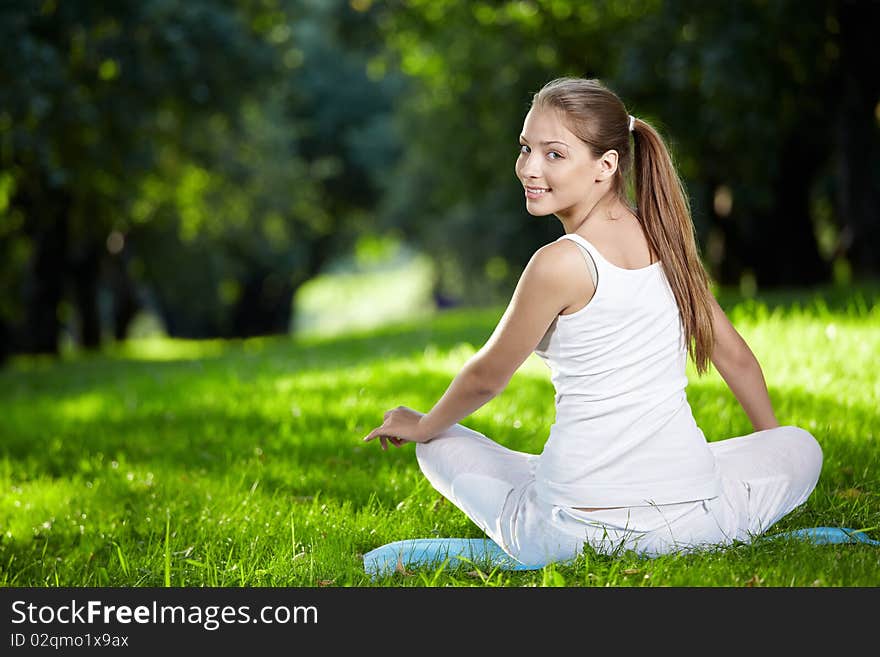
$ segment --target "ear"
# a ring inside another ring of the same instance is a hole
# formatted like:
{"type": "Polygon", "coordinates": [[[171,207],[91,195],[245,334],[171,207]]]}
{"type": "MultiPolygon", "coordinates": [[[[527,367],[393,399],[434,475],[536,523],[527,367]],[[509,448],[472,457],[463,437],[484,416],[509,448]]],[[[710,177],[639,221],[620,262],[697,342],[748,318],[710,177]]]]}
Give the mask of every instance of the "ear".
{"type": "Polygon", "coordinates": [[[598,170],[597,177],[597,181],[604,181],[614,176],[617,170],[619,153],[616,150],[612,149],[607,151],[601,156],[597,162],[598,170]]]}

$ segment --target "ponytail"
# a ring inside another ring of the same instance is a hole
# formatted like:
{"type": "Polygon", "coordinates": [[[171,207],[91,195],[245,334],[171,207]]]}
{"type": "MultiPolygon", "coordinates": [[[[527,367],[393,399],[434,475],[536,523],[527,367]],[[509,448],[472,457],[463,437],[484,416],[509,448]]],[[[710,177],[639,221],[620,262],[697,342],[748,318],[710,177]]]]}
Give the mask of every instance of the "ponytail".
{"type": "Polygon", "coordinates": [[[653,127],[637,118],[633,123],[634,185],[638,215],[653,250],[662,256],[664,270],[680,311],[685,343],[699,375],[707,372],[714,345],[710,288],[708,275],[700,259],[687,194],[663,140],[653,127]]]}
{"type": "Polygon", "coordinates": [[[630,168],[634,168],[635,213],[643,227],[652,250],[661,258],[666,276],[680,313],[684,343],[699,375],[708,371],[715,340],[712,320],[711,293],[708,275],[700,259],[687,195],[664,141],[651,125],[628,114],[620,98],[596,79],[559,78],[546,84],[533,98],[532,105],[543,105],[556,108],[565,114],[572,132],[588,145],[596,158],[611,149],[618,151],[618,170],[612,183],[614,191],[622,203],[628,206],[625,181],[630,168]]]}

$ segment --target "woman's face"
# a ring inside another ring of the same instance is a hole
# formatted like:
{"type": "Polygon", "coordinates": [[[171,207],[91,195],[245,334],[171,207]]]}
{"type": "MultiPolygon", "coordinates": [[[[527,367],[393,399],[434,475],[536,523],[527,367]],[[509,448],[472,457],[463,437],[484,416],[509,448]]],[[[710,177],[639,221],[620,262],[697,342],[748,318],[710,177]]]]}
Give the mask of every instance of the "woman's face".
{"type": "Polygon", "coordinates": [[[589,208],[590,200],[596,193],[595,185],[606,178],[602,173],[601,160],[593,158],[587,145],[569,130],[563,122],[561,112],[550,108],[533,107],[526,115],[520,140],[521,148],[515,166],[516,175],[525,189],[526,209],[532,215],[541,216],[555,214],[562,217],[577,213],[582,209],[589,208]]]}

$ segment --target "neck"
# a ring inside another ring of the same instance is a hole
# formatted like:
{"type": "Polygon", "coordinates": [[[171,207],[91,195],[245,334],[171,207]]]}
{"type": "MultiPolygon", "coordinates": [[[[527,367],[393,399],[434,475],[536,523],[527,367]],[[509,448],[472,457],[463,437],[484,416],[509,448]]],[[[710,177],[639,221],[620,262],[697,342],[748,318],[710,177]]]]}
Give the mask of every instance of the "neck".
{"type": "Polygon", "coordinates": [[[583,201],[565,210],[556,213],[564,228],[566,234],[574,233],[589,222],[597,223],[610,216],[616,200],[609,186],[597,186],[592,194],[588,195],[583,201]]]}

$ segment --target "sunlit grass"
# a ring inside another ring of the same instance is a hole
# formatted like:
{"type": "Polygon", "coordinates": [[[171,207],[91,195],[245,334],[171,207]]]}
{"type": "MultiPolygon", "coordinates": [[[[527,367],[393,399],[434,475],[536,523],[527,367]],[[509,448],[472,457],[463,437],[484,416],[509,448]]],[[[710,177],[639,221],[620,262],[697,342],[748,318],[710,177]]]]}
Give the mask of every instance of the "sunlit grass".
{"type": "Polygon", "coordinates": [[[377,269],[367,271],[329,272],[312,279],[298,290],[295,301],[296,310],[292,328],[297,334],[330,335],[354,329],[368,329],[409,317],[416,313],[424,315],[434,312],[430,289],[433,266],[429,258],[420,254],[404,261],[392,271],[377,269]]]}
{"type": "MultiPolygon", "coordinates": [[[[741,545],[721,551],[646,560],[627,554],[604,556],[587,551],[572,565],[557,565],[533,572],[493,571],[487,568],[423,569],[371,581],[363,571],[362,554],[382,544],[406,538],[444,536],[479,537],[482,532],[427,484],[415,462],[412,446],[382,452],[376,444],[362,445],[360,438],[381,422],[382,412],[400,403],[427,412],[465,361],[487,339],[504,308],[463,309],[342,335],[224,341],[149,340],[132,342],[96,356],[80,356],[53,363],[43,359],[17,359],[0,377],[0,585],[259,586],[443,585],[468,586],[566,585],[571,586],[875,586],[880,584],[880,548],[856,545],[819,546],[790,542],[741,545]]],[[[874,363],[880,350],[880,309],[876,286],[821,295],[797,293],[743,302],[722,295],[722,304],[761,362],[780,421],[809,428],[823,445],[825,461],[820,483],[808,503],[781,521],[772,531],[822,525],[866,528],[877,539],[880,511],[878,380],[874,363]]],[[[539,453],[555,414],[547,368],[533,355],[501,395],[462,422],[515,449],[539,453]]],[[[709,441],[749,433],[750,423],[715,370],[698,379],[689,365],[688,399],[709,441]]]]}

